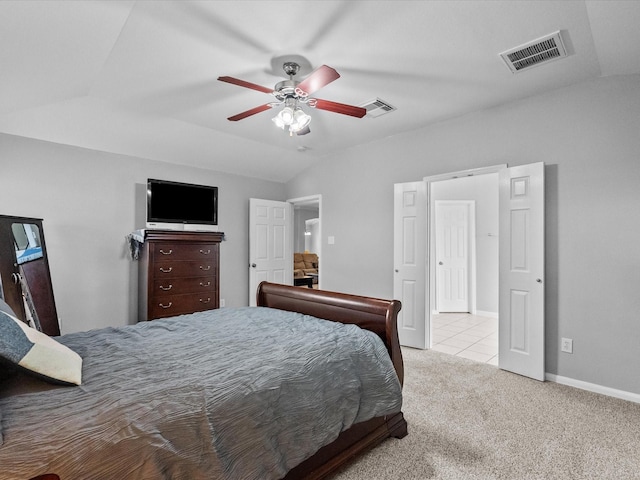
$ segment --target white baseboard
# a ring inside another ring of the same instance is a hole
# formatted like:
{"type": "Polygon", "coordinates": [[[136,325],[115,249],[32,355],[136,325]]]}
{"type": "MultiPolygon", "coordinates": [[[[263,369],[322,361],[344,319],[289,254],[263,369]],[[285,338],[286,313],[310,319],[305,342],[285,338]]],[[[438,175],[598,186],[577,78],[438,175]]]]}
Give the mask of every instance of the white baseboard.
{"type": "MultiPolygon", "coordinates": [[[[498,318],[498,312],[492,312],[476,310],[471,313],[473,315],[486,317],[493,318],[498,318]]],[[[431,314],[436,315],[440,313],[438,310],[432,310],[431,314]]]]}
{"type": "Polygon", "coordinates": [[[494,318],[498,319],[498,312],[493,312],[476,310],[474,313],[474,315],[485,317],[494,318]]]}
{"type": "Polygon", "coordinates": [[[545,380],[581,389],[629,401],[636,403],[640,403],[640,394],[620,390],[570,378],[548,373],[545,373],[545,380]]]}

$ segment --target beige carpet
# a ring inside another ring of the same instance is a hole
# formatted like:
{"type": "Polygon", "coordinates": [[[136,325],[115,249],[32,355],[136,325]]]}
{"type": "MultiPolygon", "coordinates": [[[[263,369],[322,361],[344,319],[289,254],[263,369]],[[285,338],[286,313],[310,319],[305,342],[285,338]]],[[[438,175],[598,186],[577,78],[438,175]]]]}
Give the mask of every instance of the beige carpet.
{"type": "Polygon", "coordinates": [[[549,382],[540,382],[502,371],[492,366],[436,352],[403,349],[405,363],[404,414],[409,426],[409,435],[403,439],[390,439],[350,464],[331,480],[492,479],[604,479],[617,480],[640,479],[640,404],[625,401],[549,382]]]}

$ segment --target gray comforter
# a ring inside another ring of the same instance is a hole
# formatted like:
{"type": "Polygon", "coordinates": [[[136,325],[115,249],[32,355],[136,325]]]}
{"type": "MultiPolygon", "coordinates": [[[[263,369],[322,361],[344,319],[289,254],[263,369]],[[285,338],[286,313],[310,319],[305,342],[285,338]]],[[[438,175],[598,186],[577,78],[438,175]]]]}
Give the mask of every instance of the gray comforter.
{"type": "Polygon", "coordinates": [[[68,480],[129,479],[278,479],[354,423],[401,411],[401,387],[382,341],[374,334],[356,327],[266,308],[248,307],[210,311],[127,326],[64,335],[59,340],[83,356],[83,385],[78,387],[54,386],[20,375],[0,386],[0,479],[25,479],[51,471],[68,480]]]}

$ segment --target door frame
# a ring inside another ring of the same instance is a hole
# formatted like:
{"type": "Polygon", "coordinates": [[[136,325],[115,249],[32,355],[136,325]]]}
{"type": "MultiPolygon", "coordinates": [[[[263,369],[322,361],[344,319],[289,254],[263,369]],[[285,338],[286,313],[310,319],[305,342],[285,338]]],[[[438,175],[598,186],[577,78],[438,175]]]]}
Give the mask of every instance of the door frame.
{"type": "MultiPolygon", "coordinates": [[[[318,289],[321,289],[323,274],[322,248],[323,243],[322,228],[323,224],[322,211],[322,194],[316,194],[312,195],[285,200],[289,203],[292,204],[293,216],[295,220],[295,212],[296,206],[301,206],[313,204],[313,205],[318,204],[318,235],[320,239],[318,243],[319,252],[313,252],[317,254],[319,259],[318,268],[318,289]]],[[[290,251],[290,255],[293,256],[294,251],[290,251]]],[[[291,244],[293,247],[293,237],[291,244]]],[[[292,230],[292,235],[294,235],[293,228],[292,230]]]]}
{"type": "MultiPolygon", "coordinates": [[[[423,182],[408,182],[394,185],[394,264],[406,241],[397,224],[403,219],[402,210],[396,208],[402,198],[403,189],[418,185],[422,191],[426,190],[426,213],[420,216],[427,220],[422,232],[427,230],[424,240],[416,238],[414,243],[420,244],[423,255],[430,253],[432,241],[432,188],[435,181],[458,178],[462,175],[469,176],[497,173],[499,181],[499,279],[499,359],[498,368],[542,381],[545,377],[544,290],[540,296],[540,288],[544,286],[545,257],[544,252],[544,214],[545,206],[544,183],[544,162],[515,166],[500,165],[422,178],[423,182]],[[508,356],[509,365],[503,361],[503,346],[511,351],[522,352],[522,357],[508,356]],[[505,287],[508,294],[506,302],[504,292],[505,287]],[[505,278],[504,272],[508,273],[509,278],[505,278]]],[[[434,270],[431,258],[425,267],[431,274],[424,274],[426,286],[408,299],[409,307],[422,304],[430,306],[434,270]]],[[[423,332],[428,344],[419,348],[431,348],[432,311],[428,308],[422,317],[428,325],[423,332]]],[[[396,295],[396,282],[394,276],[394,295],[396,295]]],[[[400,272],[397,264],[394,270],[400,272]]]]}
{"type": "MultiPolygon", "coordinates": [[[[435,256],[435,246],[433,240],[435,233],[434,217],[435,213],[435,209],[432,198],[432,184],[436,182],[455,179],[465,177],[496,173],[508,168],[508,164],[498,164],[496,165],[446,173],[424,177],[423,180],[426,184],[428,205],[426,226],[427,230],[426,238],[427,242],[427,250],[430,260],[427,267],[426,284],[426,295],[428,295],[430,305],[436,305],[435,291],[436,279],[436,271],[434,262],[435,256]]],[[[435,312],[434,309],[429,309],[425,313],[426,328],[428,332],[428,349],[432,348],[433,337],[432,332],[432,316],[435,312]]],[[[476,310],[475,285],[475,267],[473,277],[473,297],[472,306],[474,313],[476,310]]]]}

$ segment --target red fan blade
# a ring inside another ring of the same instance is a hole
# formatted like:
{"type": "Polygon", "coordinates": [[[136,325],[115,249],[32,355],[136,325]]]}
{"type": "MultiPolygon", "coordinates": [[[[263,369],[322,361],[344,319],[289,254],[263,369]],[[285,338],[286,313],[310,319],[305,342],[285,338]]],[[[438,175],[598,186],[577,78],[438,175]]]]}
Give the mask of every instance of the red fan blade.
{"type": "Polygon", "coordinates": [[[346,115],[355,116],[353,117],[361,118],[365,116],[367,112],[365,108],[353,106],[345,104],[314,98],[315,103],[314,107],[318,109],[329,111],[346,115]]]}
{"type": "Polygon", "coordinates": [[[314,71],[296,87],[295,91],[300,96],[307,96],[312,94],[321,88],[336,80],[340,76],[337,71],[332,68],[325,65],[323,65],[314,71]]]}
{"type": "Polygon", "coordinates": [[[226,76],[222,76],[217,78],[219,79],[217,80],[232,84],[247,88],[253,89],[261,92],[269,94],[273,93],[273,89],[269,88],[232,77],[226,76]]]}
{"type": "Polygon", "coordinates": [[[258,113],[268,110],[273,107],[269,104],[265,104],[254,108],[250,110],[243,112],[228,118],[229,121],[238,121],[258,113]]]}

